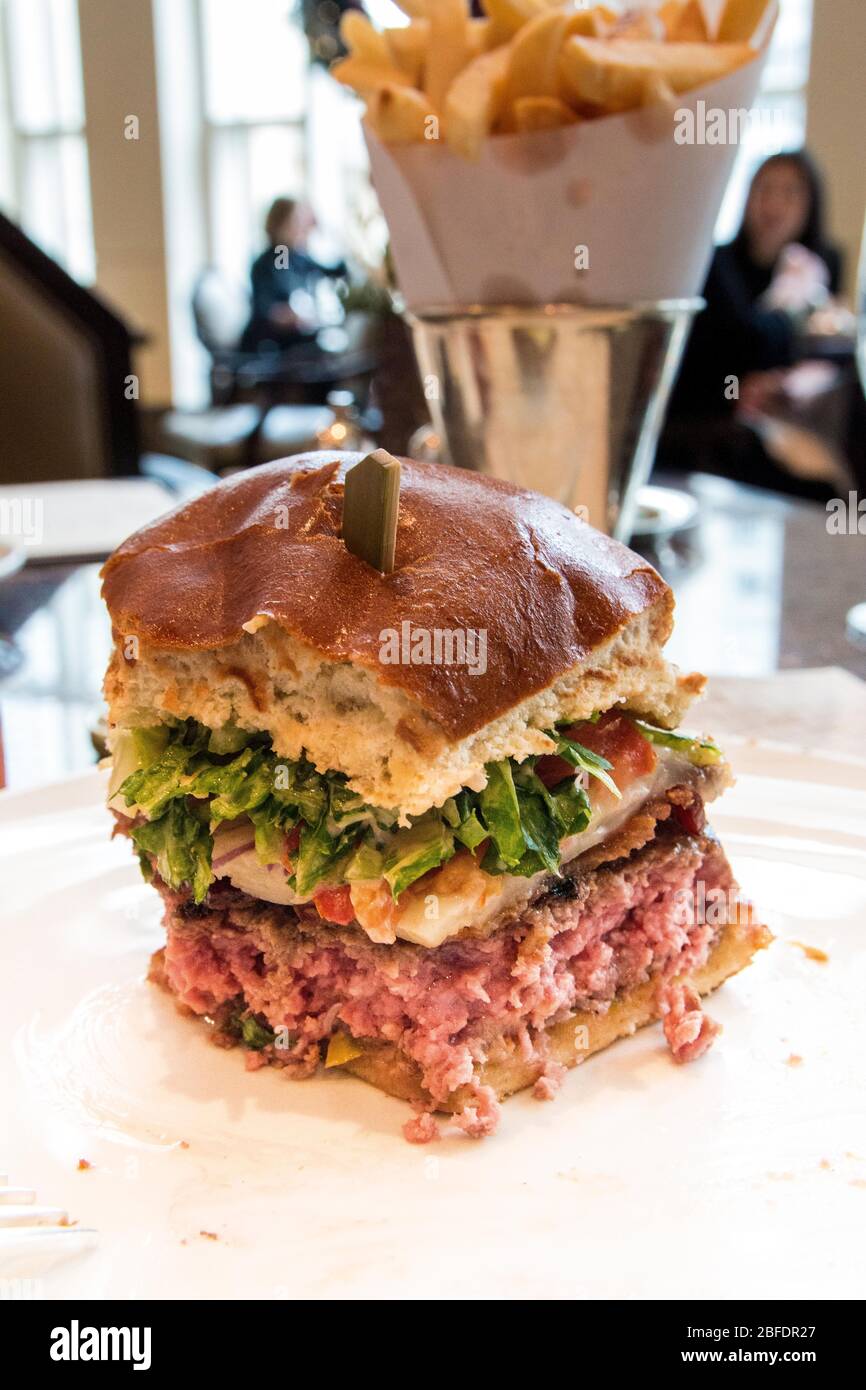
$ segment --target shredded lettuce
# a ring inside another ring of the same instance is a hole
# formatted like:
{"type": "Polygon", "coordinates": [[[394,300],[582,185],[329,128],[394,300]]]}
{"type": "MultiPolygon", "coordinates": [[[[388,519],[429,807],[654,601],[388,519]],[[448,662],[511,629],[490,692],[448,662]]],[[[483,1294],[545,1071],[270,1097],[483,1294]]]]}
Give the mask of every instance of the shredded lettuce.
{"type": "MultiPolygon", "coordinates": [[[[549,789],[535,771],[538,758],[492,762],[486,765],[487,784],[480,793],[467,789],[401,827],[396,810],[369,806],[349,787],[345,775],[318,772],[309,761],[280,758],[265,735],[246,733],[229,724],[217,732],[188,720],[134,732],[138,766],[122,783],[119,794],[148,820],[131,831],[146,873],[155,864],[162,878],[174,889],[189,883],[196,902],[202,901],[212,880],[211,861],[214,831],[221,825],[248,816],[254,828],[256,853],[263,864],[284,864],[290,885],[304,899],[320,888],[360,880],[385,879],[395,899],[421,876],[447,862],[462,847],[482,851],[482,866],[488,873],[528,875],[559,870],[561,840],[584,830],[590,821],[590,803],[580,778],[570,775],[549,789]],[[297,848],[288,855],[286,835],[298,828],[297,848]]],[[[614,790],[609,763],[555,730],[548,734],[557,753],[577,770],[595,777],[614,790]]]]}
{"type": "Polygon", "coordinates": [[[135,729],[132,733],[132,741],[139,764],[144,769],[159,758],[166,748],[170,738],[170,729],[163,725],[157,725],[135,729]]]}
{"type": "Polygon", "coordinates": [[[344,870],[359,834],[356,828],[334,837],[329,832],[325,815],[324,816],[314,827],[302,821],[296,872],[296,890],[301,897],[309,897],[317,888],[334,885],[344,881],[344,870]]]}
{"type": "Polygon", "coordinates": [[[515,787],[512,763],[507,761],[486,764],[487,786],[479,793],[479,814],[495,845],[499,856],[506,866],[515,866],[519,863],[529,844],[522,825],[520,808],[515,787]]]}
{"type": "Polygon", "coordinates": [[[200,903],[204,899],[213,878],[211,864],[213,841],[209,831],[207,819],[203,820],[180,799],[171,802],[167,810],[158,817],[133,828],[132,838],[140,855],[153,856],[160,875],[166,883],[174,887],[187,883],[192,890],[195,903],[200,903]]]}
{"type": "Polygon", "coordinates": [[[345,869],[345,877],[347,882],[380,880],[383,876],[384,864],[384,853],[369,840],[362,839],[356,846],[348,858],[345,869]]]}
{"type": "Polygon", "coordinates": [[[222,1023],[224,1031],[234,1036],[248,1048],[255,1051],[259,1051],[275,1042],[276,1034],[267,1025],[260,1022],[258,1017],[244,1003],[240,1002],[222,1023]]]}
{"type": "Polygon", "coordinates": [[[455,854],[454,834],[439,810],[434,810],[417,819],[409,828],[398,830],[385,851],[383,873],[395,899],[413,882],[424,874],[449,860],[455,854]]]}
{"type": "Polygon", "coordinates": [[[276,1035],[272,1030],[260,1024],[253,1014],[248,1014],[240,1020],[240,1031],[243,1042],[248,1048],[258,1051],[273,1043],[276,1035]]]}

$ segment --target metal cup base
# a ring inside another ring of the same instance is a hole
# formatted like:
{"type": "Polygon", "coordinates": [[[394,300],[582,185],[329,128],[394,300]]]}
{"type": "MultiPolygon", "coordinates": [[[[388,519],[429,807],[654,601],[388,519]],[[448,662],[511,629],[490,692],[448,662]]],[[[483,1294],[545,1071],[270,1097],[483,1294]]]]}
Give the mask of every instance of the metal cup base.
{"type": "Polygon", "coordinates": [[[566,303],[537,307],[471,306],[457,309],[423,308],[407,314],[431,414],[448,462],[545,493],[584,515],[595,525],[626,542],[632,533],[638,489],[648,480],[663,419],[692,318],[703,306],[702,300],[677,300],[621,307],[589,308],[566,303]]]}

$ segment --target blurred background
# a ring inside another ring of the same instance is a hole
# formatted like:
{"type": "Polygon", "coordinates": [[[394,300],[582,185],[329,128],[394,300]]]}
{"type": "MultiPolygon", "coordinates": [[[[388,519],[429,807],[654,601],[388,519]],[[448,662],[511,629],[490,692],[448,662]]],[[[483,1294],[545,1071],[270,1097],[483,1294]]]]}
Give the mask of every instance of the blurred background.
{"type": "MultiPolygon", "coordinates": [[[[407,328],[394,307],[386,228],[371,187],[357,99],[329,77],[342,11],[362,8],[380,26],[407,22],[391,0],[60,0],[0,0],[0,537],[0,704],[8,781],[21,786],[79,767],[89,759],[108,635],[98,601],[95,563],[127,532],[228,472],[306,448],[382,444],[396,452],[435,450],[407,328]],[[287,260],[273,281],[274,248],[285,247],[287,260]]],[[[863,541],[857,527],[831,536],[824,509],[828,499],[863,494],[863,397],[856,378],[854,313],[866,191],[862,141],[866,4],[861,0],[783,0],[755,119],[748,125],[715,232],[719,246],[753,248],[759,210],[743,225],[754,173],[773,155],[808,150],[819,183],[807,186],[801,165],[786,173],[809,197],[789,240],[801,243],[817,196],[823,205],[817,254],[828,271],[798,322],[798,344],[742,356],[749,398],[723,425],[673,405],[659,452],[657,481],[676,487],[645,505],[637,542],[674,581],[681,612],[674,659],[742,675],[763,675],[785,666],[836,664],[866,675],[866,652],[846,614],[866,593],[863,541]]],[[[763,205],[785,195],[778,178],[762,185],[763,205]]],[[[697,335],[692,348],[705,370],[708,347],[697,335]]],[[[777,286],[775,273],[755,288],[754,300],[777,286]]],[[[715,341],[714,319],[707,317],[703,338],[715,341]]]]}

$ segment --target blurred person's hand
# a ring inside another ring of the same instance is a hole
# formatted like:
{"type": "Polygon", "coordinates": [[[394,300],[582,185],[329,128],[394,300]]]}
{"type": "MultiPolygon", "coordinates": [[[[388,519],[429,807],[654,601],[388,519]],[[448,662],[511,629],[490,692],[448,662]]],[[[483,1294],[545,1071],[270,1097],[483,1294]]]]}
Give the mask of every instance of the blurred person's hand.
{"type": "Polygon", "coordinates": [[[818,360],[805,360],[792,367],[750,374],[741,381],[739,406],[737,413],[739,418],[753,423],[760,417],[773,413],[774,408],[806,409],[822,396],[834,390],[839,385],[840,375],[838,367],[833,364],[818,360]]]}
{"type": "Polygon", "coordinates": [[[797,364],[784,372],[783,389],[785,397],[792,405],[806,407],[833,390],[839,385],[842,375],[837,365],[826,361],[808,359],[797,364]]]}
{"type": "Polygon", "coordinates": [[[268,316],[270,321],[275,327],[302,332],[311,332],[317,327],[315,316],[298,310],[292,303],[278,302],[271,307],[268,316]]]}
{"type": "Polygon", "coordinates": [[[814,337],[842,337],[854,340],[856,336],[857,322],[855,314],[841,301],[832,297],[827,303],[813,312],[807,324],[807,333],[814,337]]]}
{"type": "Polygon", "coordinates": [[[271,323],[278,327],[291,329],[301,327],[299,317],[288,303],[279,302],[272,305],[268,313],[268,317],[271,323]]]}
{"type": "Polygon", "coordinates": [[[791,244],[783,251],[771,283],[761,301],[766,308],[795,314],[809,311],[826,302],[829,296],[829,272],[826,264],[820,257],[799,244],[791,244]]]}
{"type": "Polygon", "coordinates": [[[783,368],[769,371],[755,372],[744,377],[740,384],[740,395],[737,413],[740,418],[753,418],[764,413],[775,402],[783,395],[786,373],[783,368]]]}

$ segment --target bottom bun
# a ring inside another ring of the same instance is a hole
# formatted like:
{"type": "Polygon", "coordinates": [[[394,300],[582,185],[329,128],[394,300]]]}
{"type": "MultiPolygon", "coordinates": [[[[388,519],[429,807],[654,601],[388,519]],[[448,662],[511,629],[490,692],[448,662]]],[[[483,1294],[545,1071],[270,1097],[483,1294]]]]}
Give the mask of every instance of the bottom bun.
{"type": "MultiPolygon", "coordinates": [[[[579,1012],[547,1027],[548,1059],[570,1068],[662,1016],[656,981],[651,978],[614,1001],[606,1013],[579,1012]]],[[[353,1040],[364,1052],[340,1067],[388,1094],[429,1110],[433,1100],[421,1084],[421,1073],[415,1062],[393,1045],[353,1040]]],[[[705,964],[691,975],[688,982],[701,997],[710,993],[749,964],[756,952],[769,945],[773,937],[765,927],[746,922],[725,925],[705,964]]],[[[544,1062],[524,1060],[513,1043],[503,1039],[480,1071],[479,1082],[490,1086],[500,1100],[536,1083],[546,1067],[544,1062]]],[[[471,1097],[460,1088],[435,1108],[442,1113],[459,1113],[471,1097]]]]}

